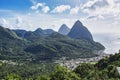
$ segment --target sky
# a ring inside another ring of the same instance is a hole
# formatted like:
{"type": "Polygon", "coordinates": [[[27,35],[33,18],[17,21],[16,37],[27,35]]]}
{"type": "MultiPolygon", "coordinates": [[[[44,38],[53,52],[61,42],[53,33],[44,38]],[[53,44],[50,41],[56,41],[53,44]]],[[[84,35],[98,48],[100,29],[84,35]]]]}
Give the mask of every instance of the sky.
{"type": "Polygon", "coordinates": [[[95,41],[102,43],[106,48],[106,53],[113,53],[118,52],[118,51],[120,48],[120,7],[120,0],[0,0],[0,25],[1,25],[7,28],[14,29],[21,29],[30,30],[32,31],[38,28],[47,29],[49,28],[54,30],[57,31],[59,31],[58,30],[62,24],[66,24],[70,29],[72,27],[76,20],[80,20],[83,24],[83,25],[87,27],[93,35],[95,41]]]}

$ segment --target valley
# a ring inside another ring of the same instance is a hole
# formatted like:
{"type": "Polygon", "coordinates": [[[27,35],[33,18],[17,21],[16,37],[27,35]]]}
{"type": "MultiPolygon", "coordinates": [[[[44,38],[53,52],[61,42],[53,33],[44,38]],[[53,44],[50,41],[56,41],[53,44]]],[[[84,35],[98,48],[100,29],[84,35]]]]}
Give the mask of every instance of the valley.
{"type": "MultiPolygon", "coordinates": [[[[78,20],[77,20],[73,26],[72,30],[64,29],[68,31],[58,32],[57,32],[51,29],[47,29],[43,30],[44,29],[39,28],[34,31],[18,30],[13,30],[0,26],[0,79],[11,80],[65,80],[97,80],[104,80],[102,79],[109,80],[113,79],[115,80],[119,80],[119,75],[117,70],[120,65],[119,66],[120,53],[113,55],[105,54],[104,52],[105,48],[101,43],[97,42],[94,41],[94,39],[88,29],[78,20]],[[63,33],[66,32],[68,33],[63,33]]],[[[66,28],[67,27],[62,27],[62,29],[66,28]]],[[[61,26],[65,26],[65,23],[64,25],[61,26]]]]}

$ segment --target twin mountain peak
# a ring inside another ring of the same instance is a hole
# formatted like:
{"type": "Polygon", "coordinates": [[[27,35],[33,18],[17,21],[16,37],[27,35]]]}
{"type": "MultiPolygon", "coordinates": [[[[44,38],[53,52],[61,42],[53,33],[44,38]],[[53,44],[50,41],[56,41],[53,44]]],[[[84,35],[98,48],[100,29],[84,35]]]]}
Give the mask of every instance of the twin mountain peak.
{"type": "Polygon", "coordinates": [[[66,35],[67,35],[72,38],[77,39],[85,39],[93,41],[93,39],[92,35],[88,29],[87,29],[78,19],[70,30],[64,23],[60,28],[58,32],[61,34],[66,35]]]}
{"type": "MultiPolygon", "coordinates": [[[[75,23],[71,29],[68,28],[67,25],[63,24],[60,28],[58,32],[59,33],[63,35],[66,35],[71,38],[76,39],[84,39],[88,40],[93,41],[93,39],[92,35],[88,29],[78,20],[78,21],[75,22],[75,23]]],[[[33,32],[29,31],[21,30],[12,30],[20,37],[26,37],[30,36],[28,37],[35,36],[44,36],[49,35],[53,33],[54,33],[56,32],[51,29],[47,29],[43,30],[40,28],[39,28],[33,32]]],[[[5,31],[8,30],[8,31],[6,32],[11,33],[12,36],[13,32],[10,32],[9,29],[6,29],[5,31]]],[[[3,32],[4,30],[3,31],[2,29],[2,34],[3,32]]],[[[2,28],[4,29],[5,29],[6,28],[2,28]]]]}
{"type": "MultiPolygon", "coordinates": [[[[73,58],[78,58],[82,57],[83,58],[88,57],[92,57],[99,56],[95,53],[98,51],[104,50],[105,48],[104,46],[97,42],[93,41],[92,35],[91,34],[85,26],[79,21],[78,21],[73,25],[74,26],[70,29],[64,27],[68,27],[64,24],[61,26],[63,26],[61,30],[66,30],[62,32],[68,32],[64,35],[60,34],[59,33],[54,31],[50,29],[46,29],[44,30],[40,28],[36,29],[35,31],[17,30],[13,30],[0,26],[0,45],[1,51],[0,51],[6,59],[13,57],[13,53],[14,53],[16,58],[17,57],[19,56],[15,54],[17,54],[26,53],[21,56],[25,56],[24,57],[25,60],[27,54],[31,55],[32,54],[36,61],[47,60],[60,59],[58,58],[64,57],[68,57],[72,59],[73,58]],[[6,56],[4,56],[5,53],[6,56]],[[8,54],[9,53],[11,54],[8,54]]],[[[31,56],[27,56],[27,58],[31,58],[31,56]]],[[[4,57],[0,58],[3,59],[3,58],[4,57]]],[[[22,59],[23,61],[22,57],[20,57],[22,59]]]]}

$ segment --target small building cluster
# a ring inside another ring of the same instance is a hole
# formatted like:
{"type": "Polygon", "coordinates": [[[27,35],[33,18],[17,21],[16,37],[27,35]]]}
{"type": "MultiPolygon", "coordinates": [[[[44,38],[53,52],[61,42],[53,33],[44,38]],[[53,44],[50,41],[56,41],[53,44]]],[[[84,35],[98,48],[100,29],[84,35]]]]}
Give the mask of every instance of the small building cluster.
{"type": "Polygon", "coordinates": [[[89,63],[94,64],[100,60],[105,57],[109,57],[109,56],[105,54],[100,56],[89,58],[81,58],[69,60],[66,60],[65,57],[61,59],[56,61],[55,63],[59,63],[60,65],[68,68],[72,70],[82,63],[89,63]]]}

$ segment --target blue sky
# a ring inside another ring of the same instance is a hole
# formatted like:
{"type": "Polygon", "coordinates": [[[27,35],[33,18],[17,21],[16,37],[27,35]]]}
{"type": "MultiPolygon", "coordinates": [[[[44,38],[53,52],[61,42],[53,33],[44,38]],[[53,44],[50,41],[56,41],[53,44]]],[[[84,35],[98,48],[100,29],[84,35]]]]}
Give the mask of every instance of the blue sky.
{"type": "Polygon", "coordinates": [[[29,0],[0,0],[0,9],[11,10],[19,11],[20,12],[24,12],[25,11],[26,13],[26,9],[28,12],[29,7],[33,5],[32,4],[29,0]]]}
{"type": "Polygon", "coordinates": [[[11,10],[12,10],[24,13],[27,11],[30,11],[30,7],[34,5],[34,4],[41,3],[45,3],[48,7],[49,5],[49,8],[53,9],[57,6],[62,5],[69,5],[73,7],[77,6],[75,5],[80,5],[80,4],[85,2],[85,0],[82,1],[78,0],[73,1],[75,0],[1,0],[0,3],[0,9],[11,10]]]}
{"type": "Polygon", "coordinates": [[[40,27],[40,28],[44,29],[49,28],[54,29],[56,32],[62,24],[64,24],[68,25],[69,28],[71,28],[76,20],[80,20],[93,34],[95,40],[105,44],[108,50],[106,51],[109,51],[114,52],[118,50],[120,46],[119,40],[120,36],[120,0],[0,0],[0,25],[1,25],[8,28],[15,29],[19,29],[34,30],[40,27]],[[111,47],[108,48],[108,46],[110,46],[112,45],[116,45],[116,47],[115,48],[111,47]],[[112,44],[110,44],[108,45],[108,42],[112,44]],[[115,42],[117,41],[118,43],[115,42]]]}

